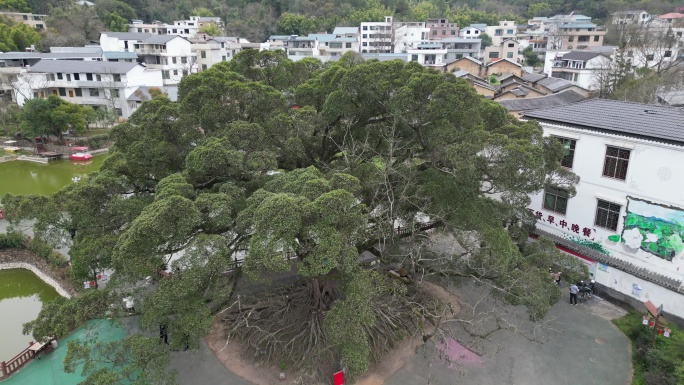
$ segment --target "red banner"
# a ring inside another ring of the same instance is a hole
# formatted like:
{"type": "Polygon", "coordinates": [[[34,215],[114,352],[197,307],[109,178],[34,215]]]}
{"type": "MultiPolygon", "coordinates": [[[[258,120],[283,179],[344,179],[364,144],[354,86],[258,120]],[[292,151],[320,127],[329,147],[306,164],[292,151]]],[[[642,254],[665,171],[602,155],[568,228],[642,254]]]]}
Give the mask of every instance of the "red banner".
{"type": "Polygon", "coordinates": [[[333,375],[333,379],[334,385],[344,385],[344,374],[341,370],[333,375]]]}

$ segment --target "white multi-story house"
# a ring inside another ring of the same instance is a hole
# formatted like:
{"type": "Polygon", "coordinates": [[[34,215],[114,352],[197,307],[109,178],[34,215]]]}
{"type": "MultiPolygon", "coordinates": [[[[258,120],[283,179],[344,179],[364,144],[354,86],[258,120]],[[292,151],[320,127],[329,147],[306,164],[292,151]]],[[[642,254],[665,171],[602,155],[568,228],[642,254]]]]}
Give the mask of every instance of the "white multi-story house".
{"type": "Polygon", "coordinates": [[[571,51],[566,53],[547,51],[544,72],[549,76],[555,78],[559,78],[571,81],[583,88],[590,90],[598,90],[611,70],[612,66],[612,59],[604,53],[591,51],[571,51]]]}
{"type": "Polygon", "coordinates": [[[560,163],[580,177],[574,198],[561,188],[550,186],[538,194],[532,196],[529,208],[537,217],[536,234],[554,240],[560,249],[576,256],[586,263],[599,286],[599,292],[636,305],[649,301],[658,306],[662,305],[666,318],[673,316],[684,318],[684,199],[681,192],[684,187],[684,169],[678,166],[684,163],[684,114],[680,108],[632,103],[602,99],[591,99],[583,102],[524,112],[522,118],[539,121],[546,136],[556,137],[565,147],[565,156],[560,163]]]}
{"type": "Polygon", "coordinates": [[[473,38],[467,38],[451,37],[442,39],[438,42],[447,50],[446,60],[456,60],[465,57],[480,58],[481,54],[481,39],[473,38]]]}
{"type": "Polygon", "coordinates": [[[182,77],[191,73],[197,72],[196,54],[193,50],[192,45],[187,39],[177,35],[154,35],[133,44],[133,49],[139,58],[139,62],[152,69],[157,69],[161,70],[165,85],[170,85],[179,83],[182,77]]]}
{"type": "Polygon", "coordinates": [[[634,11],[620,11],[612,13],[612,24],[617,25],[638,25],[642,26],[647,24],[651,21],[652,17],[647,11],[643,10],[638,10],[634,11]]]}
{"type": "Polygon", "coordinates": [[[111,52],[115,51],[122,52],[135,52],[134,45],[143,42],[141,41],[156,35],[149,33],[119,32],[112,32],[106,31],[100,33],[99,41],[101,50],[111,52]]]}
{"type": "Polygon", "coordinates": [[[417,48],[409,49],[405,52],[409,55],[409,61],[416,62],[427,67],[431,67],[440,68],[444,66],[444,62],[447,51],[441,42],[435,41],[419,43],[416,47],[417,48]]]}
{"type": "Polygon", "coordinates": [[[360,50],[361,53],[392,53],[394,40],[393,33],[393,20],[392,16],[385,16],[384,21],[382,22],[362,22],[360,26],[361,39],[360,40],[361,45],[360,50]]]}
{"type": "Polygon", "coordinates": [[[515,39],[517,34],[517,27],[514,21],[503,20],[505,21],[499,21],[499,24],[496,26],[486,26],[485,33],[491,37],[493,46],[499,46],[503,40],[515,39]]]}
{"type": "Polygon", "coordinates": [[[117,116],[124,118],[129,117],[132,112],[128,106],[126,99],[140,86],[161,87],[163,83],[160,71],[146,68],[136,63],[91,61],[49,60],[42,60],[19,74],[13,85],[14,91],[14,99],[21,107],[29,99],[46,97],[50,95],[56,95],[67,101],[72,103],[100,108],[112,109],[117,116]]]}
{"type": "Polygon", "coordinates": [[[479,38],[480,34],[485,32],[486,28],[486,25],[478,24],[471,24],[471,25],[467,27],[460,30],[459,32],[459,36],[463,38],[479,38]]]}
{"type": "Polygon", "coordinates": [[[394,53],[408,52],[408,50],[417,48],[418,44],[425,41],[429,38],[430,29],[426,26],[424,22],[396,22],[393,26],[393,37],[394,53]]]}
{"type": "Polygon", "coordinates": [[[194,38],[202,26],[206,24],[214,24],[223,29],[223,23],[220,17],[212,17],[190,16],[190,20],[185,20],[175,21],[171,24],[163,23],[159,21],[154,21],[151,23],[145,23],[141,20],[132,20],[130,24],[128,24],[128,32],[133,33],[147,33],[163,35],[176,35],[188,38],[194,38]]]}

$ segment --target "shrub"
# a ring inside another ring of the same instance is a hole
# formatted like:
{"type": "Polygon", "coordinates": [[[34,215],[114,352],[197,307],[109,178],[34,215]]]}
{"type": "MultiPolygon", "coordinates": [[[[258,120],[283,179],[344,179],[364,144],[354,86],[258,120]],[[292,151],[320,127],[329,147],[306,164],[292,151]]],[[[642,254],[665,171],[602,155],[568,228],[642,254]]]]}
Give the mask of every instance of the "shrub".
{"type": "Polygon", "coordinates": [[[20,233],[15,232],[11,232],[6,234],[0,234],[0,249],[20,249],[24,247],[24,236],[20,233]]]}
{"type": "Polygon", "coordinates": [[[100,135],[95,135],[89,138],[88,143],[89,148],[97,149],[101,148],[106,145],[106,144],[109,140],[109,134],[98,134],[100,135]]]}
{"type": "Polygon", "coordinates": [[[27,248],[30,251],[37,255],[37,256],[46,260],[52,265],[56,267],[61,267],[66,265],[66,259],[60,254],[53,249],[52,246],[45,241],[39,238],[35,238],[29,241],[27,248]]]}

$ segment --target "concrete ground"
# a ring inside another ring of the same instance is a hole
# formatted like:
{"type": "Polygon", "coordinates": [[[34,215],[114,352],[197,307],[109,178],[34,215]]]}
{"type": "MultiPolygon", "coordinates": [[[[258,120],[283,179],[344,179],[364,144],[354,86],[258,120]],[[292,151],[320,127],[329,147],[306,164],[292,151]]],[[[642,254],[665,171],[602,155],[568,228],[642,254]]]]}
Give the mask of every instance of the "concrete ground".
{"type": "MultiPolygon", "coordinates": [[[[626,314],[623,310],[597,297],[575,306],[569,306],[567,288],[563,294],[562,301],[552,307],[544,321],[537,327],[521,322],[507,330],[499,330],[491,334],[483,344],[481,339],[471,339],[466,344],[483,353],[480,357],[465,348],[451,339],[448,350],[440,343],[423,346],[396,374],[386,381],[384,385],[436,385],[467,384],[490,385],[565,385],[629,385],[631,381],[631,352],[628,339],[608,320],[626,314]]],[[[515,312],[506,311],[509,317],[514,317],[515,312]]],[[[500,325],[511,325],[499,320],[500,325]]]]}

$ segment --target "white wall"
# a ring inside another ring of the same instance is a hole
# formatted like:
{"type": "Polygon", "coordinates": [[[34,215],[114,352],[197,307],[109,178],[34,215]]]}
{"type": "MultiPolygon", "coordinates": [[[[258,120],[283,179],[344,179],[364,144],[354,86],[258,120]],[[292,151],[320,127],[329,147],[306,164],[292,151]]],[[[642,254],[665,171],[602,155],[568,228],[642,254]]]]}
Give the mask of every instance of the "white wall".
{"type": "MultiPolygon", "coordinates": [[[[601,247],[613,257],[658,274],[678,280],[684,280],[684,251],[677,253],[671,262],[639,249],[630,249],[622,242],[611,242],[609,236],[622,234],[628,196],[684,209],[684,169],[678,165],[684,164],[684,148],[655,142],[587,131],[543,123],[545,135],[553,135],[576,140],[576,147],[574,155],[573,170],[580,178],[576,196],[568,200],[566,215],[543,209],[543,192],[532,197],[530,210],[541,213],[542,219],[537,222],[538,229],[563,237],[571,241],[592,243],[601,247]],[[631,150],[626,181],[609,178],[602,175],[607,145],[631,150]],[[594,225],[598,199],[621,205],[620,219],[616,231],[594,225]],[[574,224],[578,225],[578,233],[571,231],[574,224]],[[583,233],[585,227],[589,232],[588,236],[583,233]],[[564,228],[559,221],[566,221],[564,228]],[[553,216],[552,224],[549,216],[553,216]]],[[[640,299],[651,300],[657,305],[665,302],[667,311],[684,318],[684,296],[632,276],[609,266],[609,274],[602,272],[596,276],[599,283],[628,295],[632,294],[632,283],[638,283],[643,289],[640,299]]]]}

